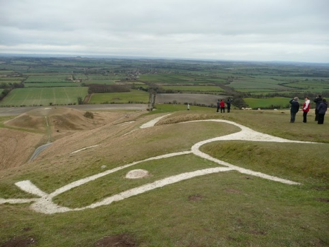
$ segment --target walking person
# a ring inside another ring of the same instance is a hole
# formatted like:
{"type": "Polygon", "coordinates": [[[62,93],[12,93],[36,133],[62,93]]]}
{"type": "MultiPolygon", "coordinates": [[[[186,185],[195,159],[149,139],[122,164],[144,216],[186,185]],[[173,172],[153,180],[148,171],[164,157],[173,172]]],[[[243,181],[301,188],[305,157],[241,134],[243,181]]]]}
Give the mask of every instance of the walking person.
{"type": "Polygon", "coordinates": [[[310,101],[308,97],[305,97],[305,102],[304,102],[302,110],[303,110],[303,123],[307,123],[307,115],[310,109],[310,101]]]}
{"type": "Polygon", "coordinates": [[[318,95],[314,101],[316,103],[315,112],[315,121],[318,121],[318,107],[322,101],[322,96],[320,95],[318,95]]]}
{"type": "Polygon", "coordinates": [[[326,99],[322,99],[322,101],[319,105],[318,110],[317,108],[318,112],[318,124],[323,124],[324,122],[324,117],[327,110],[328,106],[326,99]]]}
{"type": "Polygon", "coordinates": [[[217,103],[217,112],[219,112],[220,106],[220,100],[218,98],[217,103]]]}
{"type": "Polygon", "coordinates": [[[227,105],[227,111],[229,114],[231,105],[231,100],[229,97],[226,103],[227,105]]]}
{"type": "Polygon", "coordinates": [[[220,107],[221,113],[225,113],[225,103],[222,99],[220,102],[220,107]]]}
{"type": "Polygon", "coordinates": [[[295,118],[297,113],[299,110],[299,108],[298,97],[294,97],[291,101],[290,99],[291,108],[290,110],[291,116],[291,118],[290,123],[294,123],[295,122],[295,118]]]}

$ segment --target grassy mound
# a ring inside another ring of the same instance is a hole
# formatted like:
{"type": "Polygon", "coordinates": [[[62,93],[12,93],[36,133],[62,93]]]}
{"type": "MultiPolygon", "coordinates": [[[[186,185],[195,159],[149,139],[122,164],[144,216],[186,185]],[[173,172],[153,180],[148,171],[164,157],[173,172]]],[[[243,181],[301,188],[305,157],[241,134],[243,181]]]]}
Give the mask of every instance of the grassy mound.
{"type": "Polygon", "coordinates": [[[39,108],[20,115],[13,119],[6,122],[5,124],[9,126],[26,129],[40,130],[47,131],[47,124],[52,126],[55,130],[85,130],[90,129],[95,127],[95,124],[93,120],[84,116],[85,111],[76,110],[76,109],[60,107],[61,108],[53,107],[48,107],[44,108],[39,108]]]}

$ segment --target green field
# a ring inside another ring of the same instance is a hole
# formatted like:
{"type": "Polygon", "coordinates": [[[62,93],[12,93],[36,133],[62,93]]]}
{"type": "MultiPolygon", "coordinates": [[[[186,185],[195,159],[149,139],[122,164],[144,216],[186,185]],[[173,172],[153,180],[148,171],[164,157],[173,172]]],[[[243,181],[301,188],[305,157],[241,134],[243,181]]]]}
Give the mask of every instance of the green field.
{"type": "Polygon", "coordinates": [[[187,73],[182,73],[160,74],[144,74],[139,77],[139,80],[144,82],[161,84],[164,85],[178,84],[183,85],[195,85],[193,84],[217,85],[220,83],[225,83],[226,81],[225,76],[227,75],[217,74],[212,74],[210,75],[206,73],[204,74],[203,75],[202,71],[190,71],[187,73]]]}
{"type": "Polygon", "coordinates": [[[22,76],[17,74],[16,75],[14,71],[12,71],[0,70],[0,85],[5,83],[6,84],[20,83],[26,78],[22,76]]]}
{"type": "Polygon", "coordinates": [[[274,79],[260,77],[260,78],[255,77],[251,78],[247,77],[243,77],[241,78],[236,79],[228,85],[232,87],[239,91],[240,89],[244,90],[246,89],[250,91],[253,91],[254,89],[258,90],[262,89],[263,91],[264,89],[272,91],[273,90],[286,91],[290,89],[279,85],[280,81],[282,84],[282,81],[278,80],[272,80],[274,79]]]}
{"type": "Polygon", "coordinates": [[[304,81],[299,81],[295,83],[287,83],[283,86],[290,87],[293,89],[306,90],[312,92],[319,92],[319,88],[321,90],[329,90],[329,81],[327,80],[302,80],[304,81]]]}
{"type": "Polygon", "coordinates": [[[123,79],[125,79],[124,75],[110,74],[112,75],[102,74],[87,74],[89,75],[85,75],[85,79],[81,76],[75,76],[83,79],[83,81],[88,82],[88,81],[90,82],[97,81],[101,82],[102,81],[106,83],[111,82],[113,82],[117,80],[119,81],[123,79]]]}
{"type": "Polygon", "coordinates": [[[84,85],[95,84],[110,85],[115,84],[115,81],[113,80],[107,80],[109,79],[105,80],[89,79],[87,80],[83,80],[82,83],[86,84],[84,85]]]}
{"type": "Polygon", "coordinates": [[[265,95],[276,93],[280,93],[281,95],[297,93],[299,94],[322,93],[326,91],[329,92],[329,79],[312,79],[314,78],[306,79],[298,79],[291,77],[288,78],[280,77],[273,79],[260,77],[256,79],[244,78],[233,82],[229,85],[234,88],[239,92],[251,93],[251,95],[265,95]]]}
{"type": "Polygon", "coordinates": [[[21,88],[12,90],[6,98],[0,102],[0,106],[39,106],[41,105],[46,106],[50,104],[56,105],[60,105],[77,104],[78,102],[78,97],[82,97],[83,100],[86,95],[88,88],[84,87],[75,88],[71,87],[58,87],[54,88],[21,88]]]}
{"type": "Polygon", "coordinates": [[[274,97],[272,98],[259,98],[261,99],[255,98],[246,98],[244,99],[245,101],[249,106],[249,107],[254,109],[257,108],[289,108],[290,105],[289,102],[292,99],[290,98],[278,97],[274,97]]]}
{"type": "Polygon", "coordinates": [[[35,88],[48,87],[79,87],[81,83],[73,82],[48,82],[46,83],[42,82],[38,83],[36,82],[34,83],[24,83],[24,85],[26,88],[30,88],[35,87],[35,88]]]}
{"type": "Polygon", "coordinates": [[[131,92],[113,93],[98,93],[92,94],[92,96],[89,102],[87,103],[94,104],[115,103],[148,103],[149,98],[149,94],[146,92],[138,90],[131,90],[131,92]]]}
{"type": "Polygon", "coordinates": [[[5,74],[9,74],[15,72],[11,70],[0,70],[0,75],[5,74]]]}
{"type": "Polygon", "coordinates": [[[69,74],[50,74],[46,75],[37,75],[29,76],[27,80],[25,81],[28,83],[49,83],[64,82],[68,81],[69,78],[71,78],[69,74]]]}
{"type": "Polygon", "coordinates": [[[155,74],[157,75],[149,74],[144,74],[146,75],[141,75],[139,79],[140,81],[144,81],[153,83],[172,84],[192,84],[197,82],[195,78],[192,76],[183,75],[175,74],[155,74]]]}
{"type": "Polygon", "coordinates": [[[190,92],[194,93],[199,92],[223,92],[224,90],[218,86],[199,86],[195,85],[197,86],[163,86],[162,88],[166,90],[180,91],[183,92],[190,92]]]}
{"type": "Polygon", "coordinates": [[[16,83],[18,84],[22,82],[23,78],[8,78],[4,79],[0,79],[0,85],[3,83],[8,84],[12,84],[16,83]]]}

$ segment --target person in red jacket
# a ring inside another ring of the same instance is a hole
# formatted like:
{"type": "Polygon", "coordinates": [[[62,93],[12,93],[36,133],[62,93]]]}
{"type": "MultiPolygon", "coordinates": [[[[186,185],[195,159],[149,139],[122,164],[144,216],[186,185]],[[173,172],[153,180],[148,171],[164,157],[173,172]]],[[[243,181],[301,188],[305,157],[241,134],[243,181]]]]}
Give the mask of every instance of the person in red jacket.
{"type": "Polygon", "coordinates": [[[225,103],[222,99],[220,102],[220,106],[221,112],[222,114],[224,112],[225,114],[225,103]]]}
{"type": "Polygon", "coordinates": [[[303,122],[306,123],[307,121],[307,113],[309,112],[310,108],[310,101],[308,97],[305,97],[305,101],[302,108],[303,110],[303,122]]]}

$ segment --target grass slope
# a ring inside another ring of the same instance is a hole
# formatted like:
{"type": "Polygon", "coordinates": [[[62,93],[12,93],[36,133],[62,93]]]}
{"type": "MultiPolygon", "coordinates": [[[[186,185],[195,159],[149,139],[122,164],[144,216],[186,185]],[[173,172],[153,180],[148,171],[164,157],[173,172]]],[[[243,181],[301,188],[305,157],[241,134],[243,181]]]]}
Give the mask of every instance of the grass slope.
{"type": "MultiPolygon", "coordinates": [[[[304,124],[298,121],[294,124],[289,124],[289,114],[272,111],[233,111],[229,114],[220,114],[209,108],[192,108],[190,112],[175,106],[159,105],[157,111],[147,114],[134,112],[108,113],[117,115],[108,124],[92,130],[77,131],[69,136],[59,139],[37,159],[18,168],[14,167],[0,170],[0,197],[11,198],[25,198],[30,196],[15,187],[14,182],[29,178],[42,190],[50,192],[72,181],[103,171],[101,167],[105,165],[109,169],[135,161],[166,153],[189,150],[192,144],[202,140],[239,131],[236,127],[227,124],[205,123],[178,123],[190,120],[200,119],[217,118],[235,121],[258,131],[290,139],[294,139],[321,142],[325,144],[287,144],[233,141],[211,143],[202,147],[202,150],[218,158],[239,166],[303,183],[299,186],[291,186],[231,171],[196,178],[161,188],[106,206],[84,211],[50,215],[39,214],[30,210],[27,205],[1,205],[0,229],[0,245],[7,243],[11,239],[33,237],[37,246],[94,246],[105,237],[120,238],[117,242],[123,244],[128,242],[133,246],[298,246],[329,246],[328,208],[329,194],[329,158],[327,154],[329,136],[329,124],[317,125],[310,114],[309,123],[304,124]],[[154,128],[139,130],[139,126],[165,112],[174,113],[162,120],[154,128]],[[98,143],[96,148],[83,151],[72,155],[71,151],[98,143]]],[[[190,155],[185,155],[156,161],[143,162],[130,169],[126,169],[62,194],[55,198],[59,204],[72,207],[84,206],[108,196],[168,176],[188,171],[215,166],[212,162],[190,155]],[[125,180],[124,174],[134,168],[148,169],[152,176],[139,180],[125,180]]]]}

